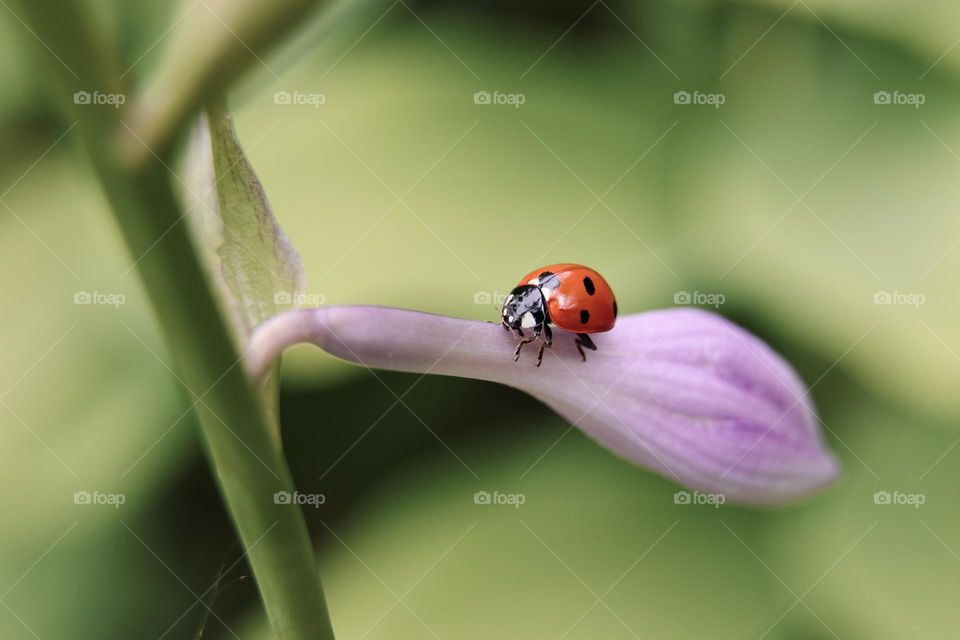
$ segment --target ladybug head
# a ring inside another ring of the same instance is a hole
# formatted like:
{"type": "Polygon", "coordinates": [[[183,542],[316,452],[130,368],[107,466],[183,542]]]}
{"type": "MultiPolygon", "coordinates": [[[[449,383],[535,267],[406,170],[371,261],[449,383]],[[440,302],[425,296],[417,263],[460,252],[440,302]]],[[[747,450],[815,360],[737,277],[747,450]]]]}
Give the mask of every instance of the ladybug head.
{"type": "Polygon", "coordinates": [[[532,285],[524,285],[515,288],[507,297],[501,312],[502,322],[505,327],[512,330],[532,329],[548,322],[545,300],[539,287],[532,285]]]}

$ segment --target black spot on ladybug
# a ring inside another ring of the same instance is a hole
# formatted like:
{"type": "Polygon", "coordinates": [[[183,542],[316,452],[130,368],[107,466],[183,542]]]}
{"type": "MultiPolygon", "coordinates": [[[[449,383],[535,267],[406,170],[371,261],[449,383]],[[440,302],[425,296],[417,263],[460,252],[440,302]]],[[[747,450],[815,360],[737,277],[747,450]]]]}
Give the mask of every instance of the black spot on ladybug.
{"type": "Polygon", "coordinates": [[[587,276],[583,278],[583,284],[586,291],[590,296],[594,295],[596,290],[593,282],[591,278],[587,276]]]}
{"type": "Polygon", "coordinates": [[[580,320],[581,324],[586,324],[589,322],[590,314],[588,310],[584,309],[580,311],[580,320]]]}
{"type": "Polygon", "coordinates": [[[613,306],[613,311],[615,318],[618,314],[618,308],[617,303],[618,302],[614,301],[613,306]]]}

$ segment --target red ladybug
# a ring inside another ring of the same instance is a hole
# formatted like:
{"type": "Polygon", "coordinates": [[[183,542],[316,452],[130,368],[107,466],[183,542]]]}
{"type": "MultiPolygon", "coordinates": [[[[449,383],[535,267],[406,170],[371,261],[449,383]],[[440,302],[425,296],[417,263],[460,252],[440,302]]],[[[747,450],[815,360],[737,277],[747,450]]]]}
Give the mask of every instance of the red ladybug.
{"type": "Polygon", "coordinates": [[[525,276],[506,298],[501,314],[504,328],[516,332],[522,339],[515,351],[515,360],[519,359],[520,352],[523,346],[543,336],[543,341],[538,354],[537,367],[541,365],[544,348],[552,346],[551,323],[564,330],[576,334],[575,344],[585,362],[584,348],[597,350],[588,334],[608,331],[614,327],[617,314],[617,304],[612,290],[602,276],[592,269],[579,264],[563,263],[546,266],[536,270],[525,276]],[[529,338],[524,333],[525,328],[533,334],[529,338]]]}

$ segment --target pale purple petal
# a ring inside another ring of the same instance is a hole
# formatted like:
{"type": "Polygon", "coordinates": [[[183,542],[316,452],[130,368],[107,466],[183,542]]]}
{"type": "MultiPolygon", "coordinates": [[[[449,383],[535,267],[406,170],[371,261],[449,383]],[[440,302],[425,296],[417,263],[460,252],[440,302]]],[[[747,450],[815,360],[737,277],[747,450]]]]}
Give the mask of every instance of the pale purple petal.
{"type": "Polygon", "coordinates": [[[582,362],[571,335],[559,330],[539,369],[535,366],[537,344],[528,345],[518,363],[512,360],[517,338],[498,325],[384,307],[348,306],[293,311],[278,315],[256,329],[248,356],[247,368],[257,380],[286,346],[310,341],[337,357],[374,368],[458,376],[499,382],[531,393],[617,455],[697,490],[722,494],[730,501],[752,504],[777,504],[811,493],[831,482],[838,474],[838,464],[823,442],[806,388],[789,364],[763,342],[718,315],[694,309],[669,309],[621,317],[613,331],[591,336],[599,349],[582,362]]]}

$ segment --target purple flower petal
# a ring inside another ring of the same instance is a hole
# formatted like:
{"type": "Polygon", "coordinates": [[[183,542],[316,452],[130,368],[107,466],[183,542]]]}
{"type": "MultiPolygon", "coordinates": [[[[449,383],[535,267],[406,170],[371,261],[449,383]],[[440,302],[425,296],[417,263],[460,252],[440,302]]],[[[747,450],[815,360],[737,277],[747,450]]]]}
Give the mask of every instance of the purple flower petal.
{"type": "Polygon", "coordinates": [[[571,335],[559,330],[539,369],[535,366],[537,343],[527,346],[518,363],[512,360],[517,338],[499,325],[384,307],[345,306],[293,311],[272,318],[255,330],[246,364],[254,379],[259,379],[283,349],[298,342],[311,342],[336,356],[368,367],[473,378],[502,383],[531,393],[615,454],[699,491],[724,494],[727,500],[751,504],[778,504],[813,492],[834,480],[840,468],[824,444],[805,387],[790,365],[759,339],[717,315],[695,309],[661,310],[621,317],[612,331],[591,336],[599,349],[582,362],[571,335]]]}

